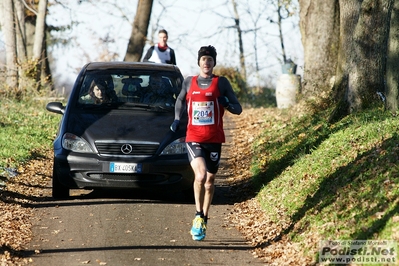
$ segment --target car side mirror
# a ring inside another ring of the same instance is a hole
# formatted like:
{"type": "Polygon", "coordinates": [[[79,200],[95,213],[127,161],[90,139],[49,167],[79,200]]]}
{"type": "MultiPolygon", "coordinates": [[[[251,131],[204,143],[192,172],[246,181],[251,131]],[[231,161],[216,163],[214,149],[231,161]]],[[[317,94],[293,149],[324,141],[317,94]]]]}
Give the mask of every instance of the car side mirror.
{"type": "Polygon", "coordinates": [[[46,109],[51,112],[59,114],[64,114],[65,110],[65,106],[60,102],[51,102],[46,105],[46,109]]]}

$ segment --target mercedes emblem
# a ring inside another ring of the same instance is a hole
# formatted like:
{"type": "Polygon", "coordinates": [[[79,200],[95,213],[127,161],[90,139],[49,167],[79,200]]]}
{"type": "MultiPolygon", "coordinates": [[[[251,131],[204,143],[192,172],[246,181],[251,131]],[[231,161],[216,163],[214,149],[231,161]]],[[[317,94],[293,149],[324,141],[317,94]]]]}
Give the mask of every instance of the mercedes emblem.
{"type": "Polygon", "coordinates": [[[129,154],[133,151],[133,147],[129,144],[123,144],[121,148],[122,153],[125,154],[129,154]]]}

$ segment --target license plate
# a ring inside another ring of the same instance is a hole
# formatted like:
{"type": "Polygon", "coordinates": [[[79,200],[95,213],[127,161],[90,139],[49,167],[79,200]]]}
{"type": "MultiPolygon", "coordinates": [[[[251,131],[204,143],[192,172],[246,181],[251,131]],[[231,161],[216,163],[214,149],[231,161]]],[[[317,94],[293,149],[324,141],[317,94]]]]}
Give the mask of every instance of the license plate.
{"type": "Polygon", "coordinates": [[[110,172],[115,173],[141,173],[142,171],[142,164],[136,163],[119,163],[111,162],[110,165],[110,172]]]}

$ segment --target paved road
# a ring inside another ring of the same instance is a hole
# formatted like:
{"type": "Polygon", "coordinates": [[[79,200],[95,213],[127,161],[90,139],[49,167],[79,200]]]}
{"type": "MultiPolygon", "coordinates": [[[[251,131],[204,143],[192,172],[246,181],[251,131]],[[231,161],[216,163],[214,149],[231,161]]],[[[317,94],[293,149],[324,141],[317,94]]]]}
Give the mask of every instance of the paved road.
{"type": "Polygon", "coordinates": [[[135,194],[126,191],[98,192],[75,191],[72,198],[66,201],[47,201],[36,204],[33,232],[34,237],[26,252],[33,261],[31,265],[40,266],[107,265],[246,265],[262,265],[261,261],[252,256],[252,249],[238,231],[230,225],[226,218],[232,206],[231,198],[227,197],[228,189],[223,181],[223,166],[217,181],[215,196],[208,223],[207,236],[204,241],[193,241],[189,233],[195,209],[193,202],[182,201],[180,195],[155,195],[135,194]]]}

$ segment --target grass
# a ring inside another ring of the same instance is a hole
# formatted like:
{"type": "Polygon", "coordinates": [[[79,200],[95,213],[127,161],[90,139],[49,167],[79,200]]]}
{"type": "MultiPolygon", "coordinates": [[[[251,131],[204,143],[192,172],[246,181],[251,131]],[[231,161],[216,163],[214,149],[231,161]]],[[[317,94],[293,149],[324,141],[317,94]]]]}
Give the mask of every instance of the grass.
{"type": "Polygon", "coordinates": [[[257,139],[253,147],[255,155],[252,166],[253,178],[254,183],[259,190],[257,197],[262,207],[283,229],[282,233],[295,242],[301,243],[304,250],[311,253],[317,252],[317,243],[307,239],[330,240],[399,240],[399,164],[399,122],[398,118],[383,110],[378,108],[349,116],[333,124],[327,123],[328,112],[299,117],[289,117],[288,112],[284,119],[265,118],[265,130],[257,139]]]}
{"type": "MultiPolygon", "coordinates": [[[[265,211],[282,228],[281,233],[287,236],[294,242],[300,243],[305,254],[317,254],[317,240],[336,240],[340,239],[357,240],[379,239],[384,240],[399,240],[399,164],[399,119],[384,110],[378,108],[349,116],[333,124],[327,122],[328,112],[292,117],[288,110],[284,116],[264,116],[264,132],[258,136],[252,147],[255,155],[252,162],[253,182],[258,189],[257,198],[265,211]]],[[[45,110],[46,101],[17,101],[0,99],[0,173],[5,168],[17,168],[20,164],[40,155],[41,150],[51,149],[53,139],[61,117],[45,110]]]]}
{"type": "Polygon", "coordinates": [[[20,164],[39,155],[41,150],[51,148],[55,133],[61,116],[50,113],[45,108],[47,102],[35,100],[29,100],[19,101],[2,98],[0,101],[0,175],[4,168],[17,169],[20,164]]]}

